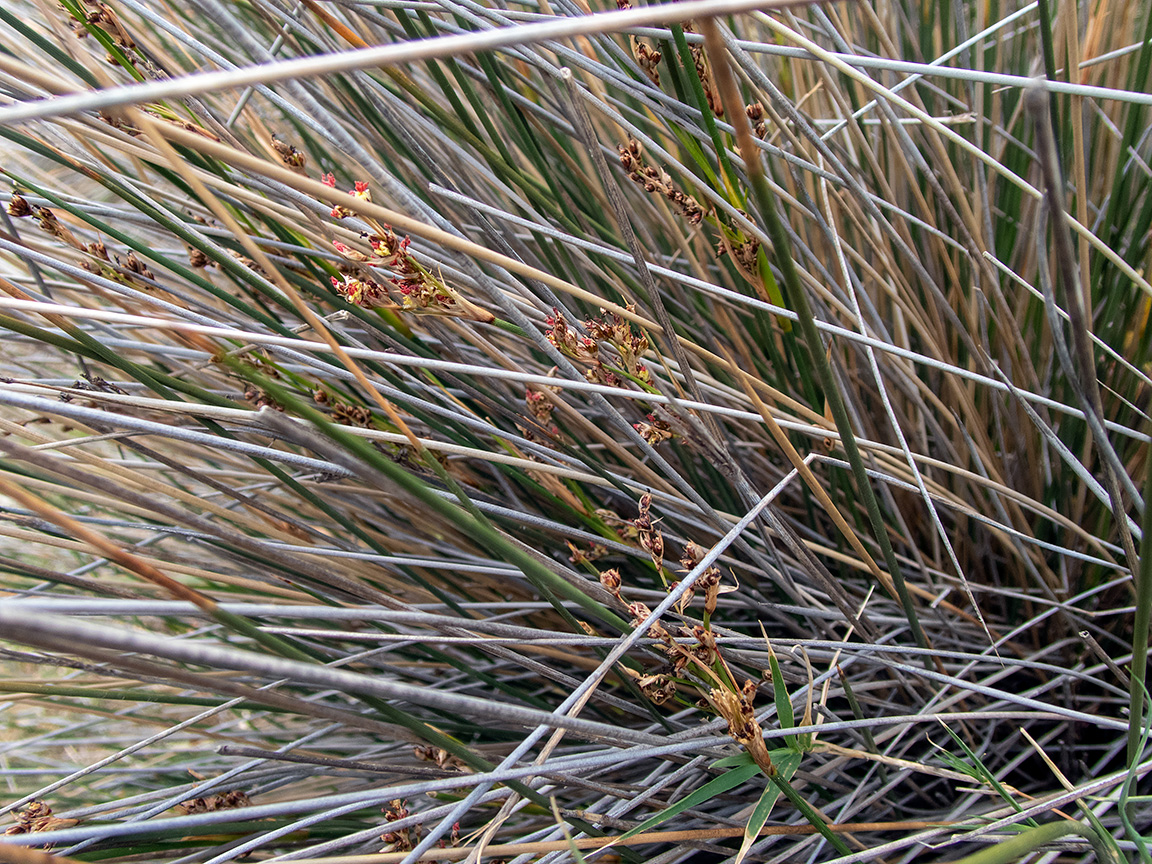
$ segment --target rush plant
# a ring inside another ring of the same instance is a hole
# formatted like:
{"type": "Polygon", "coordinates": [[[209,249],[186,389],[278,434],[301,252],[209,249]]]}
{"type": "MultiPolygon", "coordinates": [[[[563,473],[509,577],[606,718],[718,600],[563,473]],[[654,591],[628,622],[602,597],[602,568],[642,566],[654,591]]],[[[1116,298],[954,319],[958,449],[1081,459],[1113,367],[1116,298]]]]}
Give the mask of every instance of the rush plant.
{"type": "Polygon", "coordinates": [[[719,0],[638,4],[563,0],[16,0],[0,4],[0,690],[1,861],[343,861],[901,862],[921,856],[1003,863],[1030,855],[1150,861],[1146,663],[1152,599],[1150,243],[1152,216],[1152,10],[1148,3],[719,0]]]}

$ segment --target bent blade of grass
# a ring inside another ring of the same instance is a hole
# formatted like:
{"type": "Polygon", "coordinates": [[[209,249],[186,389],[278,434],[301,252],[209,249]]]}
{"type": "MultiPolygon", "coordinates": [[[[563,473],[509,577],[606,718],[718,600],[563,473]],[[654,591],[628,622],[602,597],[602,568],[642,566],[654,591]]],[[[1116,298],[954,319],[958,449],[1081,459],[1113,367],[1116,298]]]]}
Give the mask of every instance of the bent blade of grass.
{"type": "MultiPolygon", "coordinates": [[[[745,828],[742,843],[732,864],[741,864],[758,838],[781,793],[780,787],[775,784],[767,784],[752,813],[745,828]]],[[[770,751],[773,765],[784,780],[789,781],[794,777],[802,758],[801,754],[790,749],[770,751]]]]}
{"type": "Polygon", "coordinates": [[[655,816],[628,830],[618,838],[617,842],[628,839],[668,820],[683,811],[703,803],[746,782],[759,773],[760,769],[754,762],[731,769],[711,780],[684,798],[655,816]]]}

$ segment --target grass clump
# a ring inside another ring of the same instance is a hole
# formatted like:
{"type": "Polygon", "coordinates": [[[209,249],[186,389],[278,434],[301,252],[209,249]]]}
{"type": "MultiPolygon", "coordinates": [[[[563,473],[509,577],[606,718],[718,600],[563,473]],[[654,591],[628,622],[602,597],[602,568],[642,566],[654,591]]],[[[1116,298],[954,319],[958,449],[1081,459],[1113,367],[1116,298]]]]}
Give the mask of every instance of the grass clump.
{"type": "Polygon", "coordinates": [[[1152,14],[1144,4],[760,4],[739,0],[642,6],[445,0],[16,2],[0,8],[0,326],[5,344],[0,392],[1,743],[9,822],[0,861],[115,861],[346,860],[904,861],[925,854],[999,863],[1057,847],[1063,859],[1149,859],[1145,667],[1152,588],[1149,436],[1152,14]]]}

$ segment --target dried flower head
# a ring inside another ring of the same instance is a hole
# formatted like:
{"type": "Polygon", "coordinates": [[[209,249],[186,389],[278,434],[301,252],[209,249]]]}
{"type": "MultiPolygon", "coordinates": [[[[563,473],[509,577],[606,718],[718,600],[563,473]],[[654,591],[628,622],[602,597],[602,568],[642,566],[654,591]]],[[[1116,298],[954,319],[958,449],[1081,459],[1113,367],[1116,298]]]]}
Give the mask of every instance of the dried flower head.
{"type": "Polygon", "coordinates": [[[660,87],[660,77],[658,67],[662,57],[661,52],[652,47],[646,42],[633,35],[629,35],[629,42],[633,57],[655,86],[660,87]]]}
{"type": "Polygon", "coordinates": [[[627,608],[631,618],[631,625],[634,627],[644,622],[651,614],[650,608],[644,603],[638,601],[627,604],[627,608]]]}
{"type": "Polygon", "coordinates": [[[5,828],[5,835],[16,835],[28,833],[35,833],[70,827],[77,824],[78,819],[64,819],[53,816],[52,808],[42,800],[37,799],[28,803],[26,807],[16,813],[16,823],[5,828]]]}
{"type": "Polygon", "coordinates": [[[123,267],[130,272],[141,276],[147,279],[154,279],[155,277],[153,273],[141,260],[137,258],[134,251],[130,251],[124,260],[120,262],[123,267]]]}
{"type": "Polygon", "coordinates": [[[678,188],[669,174],[658,167],[646,165],[643,159],[640,144],[635,139],[629,138],[626,144],[618,146],[621,164],[628,173],[629,179],[641,186],[649,193],[662,195],[693,225],[699,225],[706,212],[695,199],[678,188]]]}
{"type": "Polygon", "coordinates": [[[233,790],[222,793],[189,799],[179,804],[174,808],[179,812],[186,815],[230,809],[235,809],[250,806],[251,802],[246,793],[240,790],[233,790]]]}
{"type": "Polygon", "coordinates": [[[271,138],[271,147],[283,164],[299,174],[304,176],[307,159],[306,155],[295,147],[285,142],[280,141],[274,134],[271,138]]]}
{"type": "Polygon", "coordinates": [[[604,588],[619,599],[621,580],[619,571],[614,568],[600,572],[600,583],[604,588]]]}
{"type": "Polygon", "coordinates": [[[526,386],[525,395],[525,403],[528,411],[540,425],[550,431],[559,431],[552,424],[552,416],[556,407],[545,391],[556,393],[560,392],[560,387],[542,387],[531,384],[526,386]]]}
{"type": "Polygon", "coordinates": [[[13,217],[20,218],[32,216],[34,211],[28,201],[18,194],[12,193],[7,209],[8,214],[13,217]]]}
{"type": "Polygon", "coordinates": [[[78,241],[72,233],[57,217],[53,211],[45,207],[36,207],[33,214],[37,220],[40,228],[48,234],[61,240],[76,249],[85,250],[84,245],[78,241]]]}
{"type": "Polygon", "coordinates": [[[675,434],[668,423],[656,417],[652,414],[647,414],[647,422],[632,424],[648,444],[655,445],[675,437],[675,434]]]}
{"type": "Polygon", "coordinates": [[[752,125],[754,134],[759,138],[763,139],[767,134],[767,126],[764,120],[765,113],[763,104],[759,102],[755,102],[745,106],[745,113],[752,125]]]}
{"type": "Polygon", "coordinates": [[[654,674],[640,677],[637,683],[643,693],[656,705],[662,705],[668,702],[675,696],[677,687],[675,681],[666,674],[654,674]]]}
{"type": "MultiPolygon", "coordinates": [[[[414,826],[395,831],[388,831],[381,836],[382,840],[391,846],[392,851],[410,851],[415,845],[419,838],[419,826],[414,826]]],[[[396,822],[408,817],[410,812],[406,805],[406,801],[402,799],[392,799],[382,811],[386,820],[390,822],[396,822]]]]}

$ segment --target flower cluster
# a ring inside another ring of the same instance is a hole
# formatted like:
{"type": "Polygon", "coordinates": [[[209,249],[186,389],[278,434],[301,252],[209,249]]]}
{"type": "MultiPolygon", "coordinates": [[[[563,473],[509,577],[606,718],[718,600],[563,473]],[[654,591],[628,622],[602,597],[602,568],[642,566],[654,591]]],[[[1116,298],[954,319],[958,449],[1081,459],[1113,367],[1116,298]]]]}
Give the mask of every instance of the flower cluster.
{"type": "MultiPolygon", "coordinates": [[[[602,586],[620,602],[627,610],[631,618],[631,626],[635,627],[647,620],[651,613],[650,608],[642,602],[629,602],[621,594],[621,587],[622,581],[619,571],[615,568],[611,568],[600,573],[599,580],[602,586]]],[[[670,638],[665,627],[658,621],[654,621],[648,631],[656,638],[661,639],[670,638]]]]}
{"type": "Polygon", "coordinates": [[[131,251],[122,259],[118,256],[111,256],[103,241],[83,242],[57,217],[54,211],[46,207],[32,205],[19,194],[13,193],[7,207],[8,215],[17,218],[33,217],[44,232],[70,246],[86,256],[79,261],[79,266],[85,270],[107,278],[146,289],[153,287],[146,282],[141,282],[133,277],[138,276],[145,280],[155,280],[155,275],[146,264],[131,251]]]}
{"type": "Polygon", "coordinates": [[[630,180],[644,187],[646,192],[663,194],[681,214],[693,225],[699,225],[705,216],[703,208],[693,197],[678,189],[669,174],[660,168],[645,164],[640,142],[630,137],[626,144],[617,147],[622,165],[627,172],[630,180]]]}
{"type": "Polygon", "coordinates": [[[13,194],[8,207],[8,214],[15,217],[34,217],[43,231],[77,249],[83,251],[89,251],[57,217],[53,211],[46,207],[33,207],[21,196],[13,194]]]}
{"type": "Polygon", "coordinates": [[[565,541],[571,553],[568,560],[575,565],[581,566],[586,565],[607,555],[608,551],[607,547],[598,543],[590,543],[588,549],[582,549],[574,544],[570,541],[565,541]]]}
{"type": "Polygon", "coordinates": [[[138,275],[146,279],[151,280],[155,278],[153,272],[141,261],[136,256],[134,251],[130,251],[121,264],[128,272],[138,275]]]}
{"type": "MultiPolygon", "coordinates": [[[[85,244],[78,244],[77,248],[82,252],[86,252],[91,258],[82,259],[79,263],[83,269],[120,282],[148,289],[152,287],[146,283],[142,284],[133,277],[139,276],[146,280],[155,280],[155,274],[131,250],[123,260],[116,256],[115,261],[120,270],[110,266],[113,260],[103,242],[96,241],[85,244]]],[[[56,223],[56,227],[63,227],[56,223]]]]}
{"type": "Polygon", "coordinates": [[[541,427],[547,430],[549,435],[554,437],[559,435],[559,429],[551,420],[556,406],[548,394],[561,392],[559,387],[533,385],[528,384],[525,391],[525,403],[528,411],[541,427]]]}
{"type": "MultiPolygon", "coordinates": [[[[689,49],[708,105],[717,118],[721,118],[725,115],[720,95],[713,82],[710,68],[701,43],[690,43],[689,49]]],[[[684,32],[689,33],[694,32],[691,23],[686,22],[683,26],[684,32]]]]}
{"type": "MultiPolygon", "coordinates": [[[[389,831],[383,834],[381,838],[385,843],[389,844],[389,851],[408,852],[415,846],[419,839],[419,825],[395,831],[389,831]]],[[[406,805],[406,801],[402,799],[392,799],[386,808],[381,808],[387,822],[396,822],[408,817],[410,812],[406,805]]]]}
{"type": "Polygon", "coordinates": [[[244,266],[256,273],[267,278],[269,274],[258,264],[252,259],[245,256],[238,251],[229,249],[231,250],[227,250],[232,257],[244,266]]]}
{"type": "MultiPolygon", "coordinates": [[[[363,181],[356,181],[353,190],[349,190],[348,194],[371,203],[371,194],[367,182],[363,181]]],[[[340,205],[337,205],[332,208],[330,216],[340,219],[353,215],[352,211],[340,205]]],[[[335,189],[336,181],[334,175],[331,173],[321,176],[321,181],[327,186],[335,189]]]]}
{"type": "Polygon", "coordinates": [[[331,407],[331,418],[336,424],[365,428],[372,427],[372,414],[370,409],[339,400],[335,400],[327,391],[321,388],[313,391],[313,400],[318,404],[331,407]]]}
{"type": "MultiPolygon", "coordinates": [[[[633,677],[642,691],[654,704],[661,705],[671,700],[677,693],[677,680],[692,661],[708,668],[715,660],[716,652],[714,638],[709,631],[698,625],[692,628],[681,626],[677,628],[677,635],[683,638],[697,638],[696,645],[685,645],[678,642],[672,633],[659,621],[654,621],[648,629],[649,634],[660,642],[658,647],[670,660],[651,672],[644,673],[635,671],[628,667],[620,667],[624,673],[633,677]]],[[[633,628],[639,625],[651,617],[651,611],[647,605],[641,602],[628,602],[621,594],[621,576],[615,568],[600,573],[600,584],[627,609],[633,628]]]]}
{"type": "Polygon", "coordinates": [[[649,445],[653,446],[675,437],[675,433],[670,424],[651,413],[646,415],[647,422],[633,423],[633,427],[649,445]]]}
{"type": "Polygon", "coordinates": [[[550,424],[553,411],[555,406],[548,400],[544,392],[530,384],[526,389],[525,400],[528,410],[541,424],[546,426],[550,424]]]}
{"type": "Polygon", "coordinates": [[[661,52],[651,47],[634,36],[630,36],[630,45],[634,56],[638,64],[644,71],[655,86],[660,87],[660,77],[658,67],[662,57],[661,52]]]}
{"type": "Polygon", "coordinates": [[[451,772],[472,773],[472,769],[458,757],[441,748],[430,745],[415,745],[413,749],[414,754],[419,760],[433,763],[440,769],[451,772]]]}
{"type": "MultiPolygon", "coordinates": [[[[120,48],[123,56],[135,67],[139,60],[136,44],[109,5],[98,0],[85,0],[85,21],[87,25],[99,29],[120,48]]],[[[78,39],[82,39],[88,36],[89,31],[85,24],[72,19],[69,23],[78,39]]],[[[105,59],[111,65],[119,65],[119,59],[111,52],[107,52],[105,59]]]]}
{"type": "Polygon", "coordinates": [[[563,354],[590,367],[584,376],[591,382],[615,387],[622,386],[621,376],[602,360],[598,341],[609,342],[619,356],[619,370],[623,370],[632,379],[643,385],[651,385],[651,374],[639,358],[650,348],[647,336],[634,334],[629,324],[620,316],[601,309],[601,317],[588,319],[583,323],[590,336],[583,336],[571,328],[561,312],[554,308],[553,315],[547,318],[545,336],[563,354]]]}
{"type": "Polygon", "coordinates": [[[638,381],[647,384],[651,384],[651,376],[646,366],[640,361],[640,357],[649,349],[649,341],[643,333],[636,335],[627,321],[615,313],[600,309],[601,317],[587,319],[585,326],[592,338],[610,343],[616,350],[620,358],[622,368],[638,381]]]}
{"type": "MultiPolygon", "coordinates": [[[[425,313],[475,318],[466,308],[462,298],[445,283],[419,264],[409,251],[410,237],[398,238],[389,226],[384,226],[384,232],[369,238],[369,242],[376,256],[391,268],[396,275],[389,280],[402,296],[403,308],[410,311],[421,311],[425,313]]],[[[492,320],[490,313],[484,313],[484,317],[476,320],[492,320]]],[[[473,311],[479,309],[468,304],[473,311]]]]}
{"type": "Polygon", "coordinates": [[[757,137],[762,139],[766,137],[767,133],[767,126],[764,119],[765,113],[763,104],[759,102],[755,102],[750,104],[746,105],[745,110],[747,117],[751,121],[754,133],[757,137]]]}
{"type": "Polygon", "coordinates": [[[19,194],[13,193],[8,204],[7,211],[10,216],[20,218],[31,216],[34,212],[33,207],[19,194]]]}
{"type": "Polygon", "coordinates": [[[577,332],[571,329],[562,313],[557,309],[553,309],[553,315],[546,318],[545,323],[547,328],[545,334],[550,343],[568,357],[587,364],[599,364],[599,352],[598,347],[592,339],[580,336],[577,332]]]}
{"type": "MultiPolygon", "coordinates": [[[[676,187],[670,175],[661,169],[645,163],[641,144],[630,136],[627,143],[617,147],[622,165],[632,181],[642,186],[649,193],[662,195],[693,225],[698,225],[704,220],[706,212],[696,199],[676,187]]],[[[715,214],[710,221],[716,221],[721,232],[715,248],[717,256],[729,254],[744,276],[756,285],[760,283],[758,257],[760,245],[758,240],[746,236],[743,231],[728,225],[725,218],[715,214]]],[[[764,112],[761,103],[755,103],[746,108],[757,135],[763,138],[767,130],[763,120],[764,112]]]]}
{"type": "Polygon", "coordinates": [[[777,773],[766,745],[763,732],[755,716],[753,702],[757,689],[757,683],[750,679],[746,679],[738,690],[726,688],[713,688],[708,695],[708,701],[717,712],[728,722],[729,732],[736,741],[744,746],[753,759],[766,775],[771,777],[777,773]]]}
{"type": "Polygon", "coordinates": [[[306,155],[295,147],[285,142],[280,141],[274,134],[271,138],[271,147],[283,164],[298,174],[304,175],[307,159],[306,155]]]}
{"type": "Polygon", "coordinates": [[[345,275],[342,280],[332,276],[330,280],[334,289],[348,302],[354,305],[369,309],[392,306],[385,289],[372,279],[360,279],[350,275],[345,275]]]}
{"type": "Polygon", "coordinates": [[[35,833],[70,827],[78,823],[78,819],[64,819],[53,816],[52,808],[43,800],[36,799],[29,802],[25,808],[17,812],[15,818],[15,824],[8,826],[3,833],[9,836],[28,833],[35,833]]]}
{"type": "MultiPolygon", "coordinates": [[[[759,283],[759,278],[755,276],[759,269],[758,259],[760,247],[760,241],[754,237],[749,237],[742,230],[721,225],[721,232],[715,248],[718,258],[730,253],[733,261],[745,275],[755,283],[759,283]]],[[[739,211],[743,216],[748,217],[744,211],[739,211]]]]}
{"type": "MultiPolygon", "coordinates": [[[[402,297],[400,305],[394,304],[383,286],[368,276],[345,275],[343,280],[331,279],[334,288],[349,302],[364,308],[399,308],[406,311],[463,318],[488,323],[496,319],[493,314],[462,297],[440,277],[423,267],[409,250],[410,237],[399,238],[387,224],[366,238],[373,252],[369,255],[336,240],[333,247],[347,260],[361,266],[361,270],[368,272],[370,267],[388,267],[394,274],[385,281],[402,297]]],[[[366,199],[370,196],[365,184],[357,182],[357,195],[366,199]]],[[[324,181],[331,186],[336,181],[328,174],[324,181]]]]}
{"type": "MultiPolygon", "coordinates": [[[[631,50],[634,58],[655,86],[659,87],[660,81],[658,66],[662,58],[661,52],[653,48],[648,44],[640,40],[634,35],[629,35],[629,41],[631,50]]],[[[631,0],[617,0],[617,6],[619,10],[626,10],[632,8],[631,0]]]]}
{"type": "Polygon", "coordinates": [[[258,408],[269,408],[279,412],[284,412],[284,407],[276,401],[263,390],[250,383],[245,385],[244,395],[244,399],[258,408]]]}
{"type": "MultiPolygon", "coordinates": [[[[706,617],[703,624],[673,626],[659,621],[653,621],[647,631],[659,642],[657,649],[668,658],[659,668],[646,673],[624,669],[653,703],[663,704],[675,696],[678,684],[684,686],[686,674],[716,685],[705,688],[699,683],[694,684],[709,706],[728,721],[731,732],[763,764],[771,764],[761,741],[756,740],[758,730],[751,707],[756,688],[755,682],[747,682],[740,688],[722,655],[707,619],[715,611],[717,598],[722,591],[720,569],[710,565],[678,602],[676,611],[682,615],[697,592],[704,593],[706,617]]],[[[651,496],[646,494],[640,498],[638,517],[625,522],[607,511],[597,511],[609,524],[620,524],[622,537],[632,536],[649,552],[658,568],[662,566],[664,541],[651,514],[651,496]]],[[[645,603],[628,601],[621,592],[622,579],[619,571],[614,568],[600,572],[599,582],[627,611],[634,628],[649,619],[652,613],[645,603]]],[[[687,570],[695,569],[704,559],[706,551],[689,540],[679,561],[687,570]]]]}
{"type": "MultiPolygon", "coordinates": [[[[703,573],[699,575],[693,584],[685,593],[679,603],[678,611],[682,613],[697,591],[703,592],[705,599],[705,615],[710,616],[715,613],[718,597],[722,592],[721,587],[721,572],[719,568],[714,566],[709,566],[703,573]]],[[[686,571],[691,571],[703,561],[705,554],[704,550],[692,541],[688,541],[685,545],[680,561],[686,571]]]]}
{"type": "Polygon", "coordinates": [[[209,796],[189,799],[177,805],[175,809],[182,814],[189,815],[251,806],[251,801],[246,793],[241,790],[233,790],[223,793],[219,793],[209,796]]]}
{"type": "Polygon", "coordinates": [[[657,520],[653,520],[650,515],[651,501],[651,493],[646,493],[639,499],[639,515],[631,522],[636,529],[638,542],[650,555],[654,565],[658,571],[662,569],[665,546],[662,534],[656,526],[657,520]]]}
{"type": "Polygon", "coordinates": [[[456,820],[453,824],[446,839],[441,839],[437,841],[437,847],[442,849],[446,848],[455,847],[460,843],[460,822],[456,820]]]}

